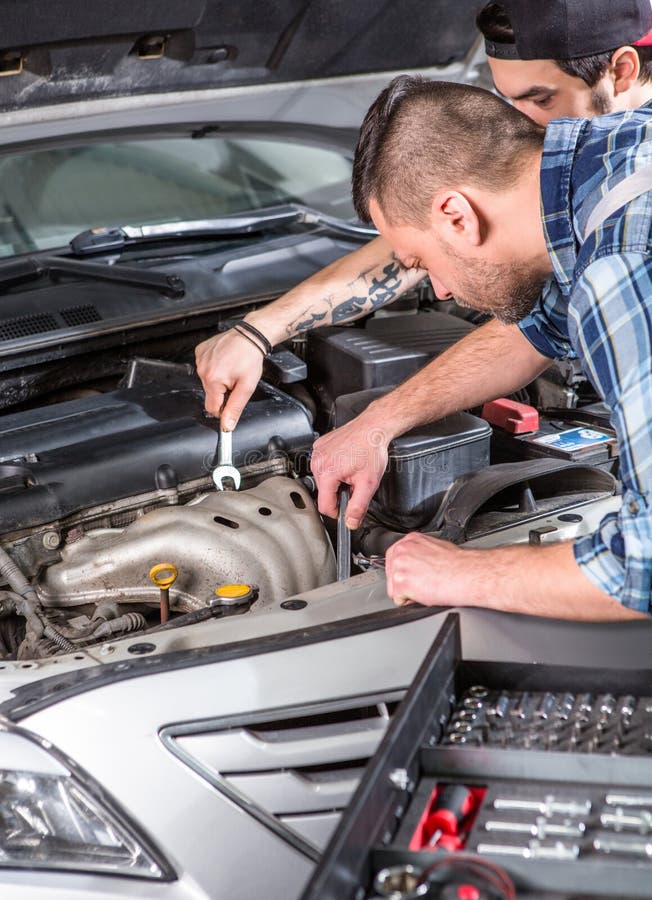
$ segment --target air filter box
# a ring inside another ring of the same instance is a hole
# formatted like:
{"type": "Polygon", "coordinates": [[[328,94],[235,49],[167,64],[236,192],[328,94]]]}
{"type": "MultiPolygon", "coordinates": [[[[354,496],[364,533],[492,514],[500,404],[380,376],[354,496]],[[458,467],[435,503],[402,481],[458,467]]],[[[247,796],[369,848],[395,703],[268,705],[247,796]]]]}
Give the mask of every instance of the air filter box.
{"type": "MultiPolygon", "coordinates": [[[[388,466],[370,508],[374,516],[390,527],[408,530],[424,527],[436,513],[444,493],[452,482],[461,476],[481,469],[489,464],[491,428],[484,420],[465,412],[451,415],[431,424],[414,429],[390,442],[388,466]]],[[[344,424],[362,412],[370,402],[385,393],[387,389],[376,389],[340,396],[335,405],[336,426],[344,424]]]]}
{"type": "Polygon", "coordinates": [[[314,330],[309,333],[306,353],[310,382],[318,389],[328,406],[341,394],[385,386],[393,386],[404,380],[475,328],[473,324],[447,313],[429,311],[421,314],[375,318],[368,321],[365,328],[351,327],[332,327],[314,330]]]}

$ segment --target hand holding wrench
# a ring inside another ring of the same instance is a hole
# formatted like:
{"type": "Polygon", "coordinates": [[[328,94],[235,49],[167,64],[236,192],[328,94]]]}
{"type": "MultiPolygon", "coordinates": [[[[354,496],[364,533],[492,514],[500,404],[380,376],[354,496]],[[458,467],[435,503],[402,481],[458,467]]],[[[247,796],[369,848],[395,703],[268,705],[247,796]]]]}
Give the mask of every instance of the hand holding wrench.
{"type": "Polygon", "coordinates": [[[241,481],[241,475],[237,468],[233,465],[232,458],[232,432],[224,430],[220,424],[218,451],[218,464],[212,473],[213,480],[217,489],[221,491],[226,489],[224,482],[225,479],[232,479],[235,491],[239,489],[241,481]]]}

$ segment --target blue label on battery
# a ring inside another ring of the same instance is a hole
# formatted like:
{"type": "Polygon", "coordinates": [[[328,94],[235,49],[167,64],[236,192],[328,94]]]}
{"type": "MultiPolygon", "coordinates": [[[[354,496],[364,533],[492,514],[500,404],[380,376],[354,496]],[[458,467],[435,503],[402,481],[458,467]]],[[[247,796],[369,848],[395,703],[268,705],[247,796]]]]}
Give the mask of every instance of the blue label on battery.
{"type": "Polygon", "coordinates": [[[614,440],[614,436],[585,427],[578,427],[566,430],[554,434],[546,435],[532,439],[532,443],[537,443],[567,451],[581,450],[593,446],[605,443],[614,440]]]}

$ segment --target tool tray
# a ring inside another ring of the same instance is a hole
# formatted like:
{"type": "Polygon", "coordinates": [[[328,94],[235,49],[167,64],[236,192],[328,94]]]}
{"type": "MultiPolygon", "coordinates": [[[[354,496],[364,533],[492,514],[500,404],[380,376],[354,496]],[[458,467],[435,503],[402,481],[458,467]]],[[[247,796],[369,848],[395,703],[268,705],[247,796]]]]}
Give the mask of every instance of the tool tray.
{"type": "MultiPolygon", "coordinates": [[[[604,897],[624,899],[652,896],[652,671],[624,670],[473,661],[462,658],[458,615],[450,613],[383,738],[304,893],[301,900],[339,900],[387,897],[404,900],[417,894],[381,892],[375,879],[385,868],[412,864],[419,873],[438,862],[456,858],[462,873],[464,860],[473,856],[501,868],[512,879],[518,897],[557,898],[604,897]],[[440,836],[428,826],[440,792],[450,784],[462,786],[472,810],[461,818],[458,836],[440,836]]],[[[487,898],[507,895],[472,888],[472,879],[434,881],[426,897],[487,898]],[[462,894],[441,886],[464,884],[462,894]]]]}

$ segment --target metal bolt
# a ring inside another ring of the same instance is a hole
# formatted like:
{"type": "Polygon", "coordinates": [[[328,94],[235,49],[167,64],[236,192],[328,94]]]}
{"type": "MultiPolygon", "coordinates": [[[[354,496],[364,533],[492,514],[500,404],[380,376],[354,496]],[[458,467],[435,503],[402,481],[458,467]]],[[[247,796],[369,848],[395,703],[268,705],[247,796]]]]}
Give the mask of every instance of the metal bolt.
{"type": "Polygon", "coordinates": [[[393,786],[400,790],[407,790],[410,785],[410,781],[407,770],[403,768],[396,768],[389,775],[389,779],[393,786]]]}
{"type": "Polygon", "coordinates": [[[43,547],[47,550],[54,550],[58,548],[60,544],[60,537],[58,533],[53,531],[49,531],[43,534],[42,541],[43,547]]]}
{"type": "Polygon", "coordinates": [[[115,650],[115,647],[111,645],[102,645],[100,649],[100,655],[108,655],[112,654],[115,650]]]}

